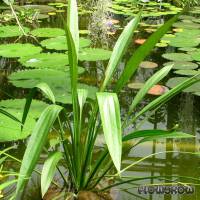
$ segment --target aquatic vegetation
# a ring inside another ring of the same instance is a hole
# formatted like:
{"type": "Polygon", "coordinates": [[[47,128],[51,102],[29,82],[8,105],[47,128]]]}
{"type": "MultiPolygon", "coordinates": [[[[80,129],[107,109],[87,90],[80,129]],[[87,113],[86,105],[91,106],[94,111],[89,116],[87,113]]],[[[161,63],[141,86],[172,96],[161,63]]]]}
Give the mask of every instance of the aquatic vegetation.
{"type": "Polygon", "coordinates": [[[144,61],[142,62],[141,62],[139,66],[142,68],[145,68],[150,69],[159,67],[158,66],[158,64],[154,62],[148,61],[144,61]]]}
{"type": "Polygon", "coordinates": [[[198,64],[191,62],[184,61],[186,62],[182,61],[173,61],[175,62],[170,62],[164,63],[164,66],[169,65],[173,65],[173,69],[182,70],[190,70],[198,68],[198,64]]]}
{"type": "Polygon", "coordinates": [[[67,54],[57,53],[39,53],[41,54],[37,54],[28,56],[29,55],[20,58],[19,61],[23,66],[35,68],[40,68],[40,69],[44,68],[57,69],[62,70],[66,70],[68,69],[67,65],[69,65],[68,56],[67,54]]]}
{"type": "Polygon", "coordinates": [[[32,44],[26,43],[25,44],[19,43],[12,43],[10,44],[4,44],[0,45],[0,56],[9,58],[20,57],[32,55],[40,53],[42,50],[43,49],[39,47],[32,44]]]}
{"type": "Polygon", "coordinates": [[[108,50],[96,48],[83,48],[85,49],[81,49],[80,52],[79,56],[79,60],[84,61],[93,61],[104,60],[108,60],[110,57],[112,52],[108,50]]]}
{"type": "MultiPolygon", "coordinates": [[[[68,50],[68,48],[67,41],[65,36],[59,36],[57,37],[48,39],[41,41],[41,45],[46,48],[48,49],[63,50],[68,50]]],[[[91,40],[84,38],[80,38],[79,45],[80,43],[80,48],[84,48],[90,46],[91,44],[91,40]]]]}
{"type": "MultiPolygon", "coordinates": [[[[15,72],[8,76],[9,82],[18,87],[30,89],[22,112],[17,111],[20,106],[16,103],[12,104],[7,109],[4,101],[1,106],[6,110],[0,109],[2,116],[16,123],[17,128],[16,134],[19,130],[24,139],[26,129],[31,134],[20,166],[20,170],[17,174],[17,180],[10,181],[6,182],[6,186],[17,182],[16,191],[13,198],[20,199],[27,182],[35,168],[43,150],[47,153],[48,157],[44,163],[41,176],[41,192],[43,197],[47,192],[53,180],[54,175],[57,170],[63,180],[68,191],[72,194],[72,198],[81,194],[81,191],[105,191],[117,185],[138,180],[138,178],[126,176],[124,172],[140,162],[140,160],[132,163],[126,167],[122,166],[122,155],[128,152],[124,147],[127,142],[131,145],[128,149],[129,150],[144,142],[166,138],[188,138],[195,137],[189,134],[177,131],[175,128],[171,130],[140,130],[134,129],[130,131],[129,126],[137,122],[140,117],[153,112],[177,94],[184,90],[199,84],[199,72],[194,76],[182,80],[170,90],[159,84],[169,73],[174,65],[167,65],[156,72],[143,84],[136,83],[140,89],[133,98],[125,116],[121,116],[118,96],[123,89],[137,70],[139,66],[146,58],[154,47],[177,19],[177,16],[172,18],[163,25],[140,45],[130,57],[124,68],[120,69],[121,73],[115,84],[111,84],[114,75],[125,53],[128,49],[133,37],[134,32],[137,28],[141,19],[140,13],[130,21],[122,32],[117,41],[112,52],[108,50],[93,48],[81,48],[81,40],[79,39],[78,18],[78,12],[75,0],[68,0],[68,16],[64,34],[62,29],[57,29],[47,32],[51,28],[42,28],[33,30],[38,37],[59,37],[66,34],[67,38],[67,46],[68,54],[54,53],[42,53],[28,56],[24,54],[18,61],[29,67],[36,67],[44,69],[33,69],[15,72]],[[83,61],[88,61],[109,60],[105,73],[105,77],[100,84],[100,88],[86,85],[79,82],[79,74],[83,72],[83,69],[78,67],[78,60],[83,61]],[[38,87],[49,104],[44,109],[40,108],[42,112],[37,121],[36,124],[29,123],[29,116],[36,92],[38,87]],[[59,144],[54,145],[55,148],[48,149],[44,148],[48,138],[48,134],[53,130],[59,135],[59,144]],[[148,93],[156,95],[162,95],[142,107],[140,103],[148,93]],[[97,136],[103,133],[106,141],[103,141],[97,158],[95,159],[97,136]],[[113,183],[100,185],[99,183],[108,176],[120,179],[113,179],[113,183]],[[53,67],[57,68],[57,64],[62,65],[64,60],[66,65],[70,65],[64,70],[49,69],[53,67]],[[58,168],[61,167],[67,170],[67,175],[58,168]],[[57,57],[54,62],[50,60],[57,57]],[[68,107],[66,104],[72,104],[68,107]],[[27,126],[30,125],[31,130],[27,126]]],[[[192,60],[192,55],[181,53],[173,53],[162,55],[167,59],[182,61],[192,60]]],[[[140,177],[139,180],[144,180],[148,177],[140,177]]],[[[157,178],[167,178],[164,176],[157,176],[157,178]]],[[[153,154],[141,159],[144,160],[153,154]]],[[[1,185],[0,190],[5,188],[1,185]]],[[[153,6],[158,4],[150,3],[153,6]]],[[[189,154],[191,152],[183,152],[189,154]]],[[[55,40],[51,38],[50,41],[55,40]]]]}
{"type": "MultiPolygon", "coordinates": [[[[15,37],[24,35],[23,34],[23,33],[19,27],[17,26],[10,26],[6,25],[8,26],[0,26],[0,38],[15,37]]],[[[25,27],[23,27],[23,30],[27,33],[29,32],[29,28],[25,27]]]]}
{"type": "MultiPolygon", "coordinates": [[[[159,84],[155,85],[151,88],[149,90],[147,93],[147,94],[156,95],[162,95],[168,91],[168,88],[162,85],[157,85],[159,84]]],[[[145,83],[137,82],[131,82],[133,83],[129,83],[128,86],[130,88],[136,90],[138,90],[144,87],[145,83]]]]}
{"type": "Polygon", "coordinates": [[[192,61],[193,60],[191,56],[192,55],[190,55],[183,53],[165,53],[167,54],[163,54],[162,57],[169,60],[176,61],[192,61]]]}
{"type": "Polygon", "coordinates": [[[137,14],[140,10],[141,9],[143,9],[142,16],[145,17],[155,17],[169,15],[174,14],[172,15],[176,14],[182,10],[182,9],[175,6],[169,3],[152,1],[146,2],[139,1],[136,3],[135,3],[132,1],[115,0],[112,5],[111,10],[113,13],[128,16],[133,16],[137,14]]]}
{"type": "Polygon", "coordinates": [[[33,36],[38,37],[50,38],[52,37],[63,36],[65,35],[65,31],[63,29],[57,28],[37,28],[33,30],[32,29],[31,33],[33,36]]]}
{"type": "MultiPolygon", "coordinates": [[[[187,77],[173,77],[175,78],[171,78],[167,81],[166,86],[170,87],[168,88],[173,88],[177,86],[179,84],[183,82],[189,78],[187,77]]],[[[196,83],[184,90],[182,91],[186,92],[190,92],[195,94],[196,92],[200,92],[200,83],[198,83],[200,82],[196,83]]]]}
{"type": "MultiPolygon", "coordinates": [[[[70,80],[69,68],[68,67],[68,71],[64,71],[49,69],[35,69],[16,72],[14,72],[8,77],[10,82],[17,87],[26,88],[33,88],[38,84],[42,82],[48,84],[55,96],[56,103],[57,102],[62,102],[60,103],[70,104],[72,103],[71,98],[71,93],[70,89],[71,85],[70,80]]],[[[97,87],[91,86],[85,84],[79,83],[78,86],[80,89],[83,88],[88,89],[90,92],[88,96],[90,98],[95,99],[95,95],[97,91],[97,87]]],[[[78,72],[79,74],[84,72],[83,68],[78,67],[78,72]]]]}
{"type": "MultiPolygon", "coordinates": [[[[31,111],[28,115],[27,120],[23,127],[23,131],[21,131],[21,124],[18,122],[13,120],[7,116],[3,115],[0,115],[0,122],[1,120],[0,127],[0,142],[8,141],[12,141],[19,140],[27,138],[30,134],[32,130],[32,127],[35,126],[36,120],[40,115],[42,110],[46,108],[47,104],[41,101],[33,100],[30,110],[31,111]]],[[[14,99],[12,100],[6,100],[0,101],[0,108],[10,113],[18,119],[21,120],[23,115],[23,111],[26,101],[25,99],[14,99]]]]}

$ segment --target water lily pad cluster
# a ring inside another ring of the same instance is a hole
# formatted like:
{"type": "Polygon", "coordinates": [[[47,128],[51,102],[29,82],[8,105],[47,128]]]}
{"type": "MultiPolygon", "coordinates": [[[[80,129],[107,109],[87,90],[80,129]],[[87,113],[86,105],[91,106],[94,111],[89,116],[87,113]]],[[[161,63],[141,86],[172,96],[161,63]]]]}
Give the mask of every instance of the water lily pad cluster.
{"type": "MultiPolygon", "coordinates": [[[[6,142],[11,141],[24,139],[30,135],[38,117],[39,117],[41,113],[47,106],[47,104],[41,101],[35,100],[33,100],[30,108],[30,112],[29,112],[25,123],[23,129],[23,131],[21,131],[21,124],[18,122],[13,120],[6,116],[1,114],[0,117],[0,142],[6,142]]],[[[0,101],[0,108],[10,113],[16,117],[17,119],[21,121],[22,120],[24,105],[25,107],[25,99],[15,99],[11,100],[6,100],[0,101]]]]}
{"type": "Polygon", "coordinates": [[[181,9],[168,3],[160,2],[153,1],[145,2],[140,1],[139,3],[135,4],[134,4],[132,0],[115,0],[113,2],[111,10],[113,13],[128,16],[133,16],[137,14],[140,11],[141,7],[143,11],[142,14],[145,17],[154,17],[166,15],[176,14],[181,11],[181,9]]]}
{"type": "MultiPolygon", "coordinates": [[[[71,98],[70,77],[70,73],[57,70],[49,69],[31,69],[33,70],[28,70],[16,72],[13,73],[8,77],[10,82],[17,87],[26,88],[31,88],[35,87],[38,83],[44,82],[47,83],[53,92],[55,96],[57,102],[59,102],[67,104],[71,104],[71,98]]],[[[89,90],[89,97],[93,99],[95,96],[97,91],[97,87],[89,86],[85,84],[79,83],[78,86],[80,88],[84,88],[89,90]]]]}
{"type": "MultiPolygon", "coordinates": [[[[8,26],[0,26],[0,38],[4,38],[15,37],[22,36],[23,34],[22,30],[17,26],[13,26],[15,25],[11,26],[7,25],[8,26]]],[[[25,27],[23,27],[24,32],[27,33],[29,32],[29,28],[25,27]]]]}

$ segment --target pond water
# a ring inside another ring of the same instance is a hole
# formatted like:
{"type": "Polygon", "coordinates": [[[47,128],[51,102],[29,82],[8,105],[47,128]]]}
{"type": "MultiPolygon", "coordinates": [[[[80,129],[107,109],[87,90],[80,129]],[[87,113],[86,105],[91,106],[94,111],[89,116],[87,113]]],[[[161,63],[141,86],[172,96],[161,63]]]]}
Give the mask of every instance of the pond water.
{"type": "MultiPolygon", "coordinates": [[[[183,93],[175,97],[150,116],[146,121],[140,119],[136,126],[130,126],[129,131],[133,128],[144,129],[171,129],[176,128],[181,131],[197,136],[192,139],[181,139],[177,140],[169,139],[145,143],[134,148],[128,155],[124,156],[124,167],[131,162],[136,161],[152,153],[167,151],[177,151],[176,153],[161,153],[146,159],[130,169],[125,174],[129,176],[138,177],[151,176],[152,178],[144,181],[139,181],[131,183],[112,189],[111,193],[114,200],[143,199],[162,200],[173,200],[184,199],[190,200],[199,199],[200,193],[199,185],[195,185],[195,190],[194,194],[172,195],[155,194],[157,195],[141,194],[138,193],[138,186],[143,185],[158,184],[163,185],[169,182],[176,182],[178,176],[185,176],[199,178],[200,174],[199,168],[200,166],[200,157],[178,153],[178,151],[188,151],[196,152],[200,150],[200,111],[199,96],[193,94],[200,92],[200,89],[189,93],[183,93]],[[157,178],[153,178],[155,176],[173,176],[167,180],[162,180],[157,178]],[[129,156],[129,161],[125,158],[129,156]]],[[[90,23],[91,36],[92,46],[99,47],[107,47],[111,50],[123,27],[127,22],[127,16],[124,16],[122,12],[130,12],[130,5],[119,9],[123,4],[118,4],[113,2],[116,8],[114,13],[101,15],[101,17],[109,17],[116,20],[109,21],[111,27],[99,27],[94,29],[95,22],[91,20],[91,13],[86,10],[87,4],[82,3],[80,18],[80,29],[85,33],[90,23]],[[104,33],[105,30],[109,31],[109,35],[104,33]]],[[[114,80],[118,78],[122,69],[130,56],[140,44],[137,44],[139,39],[147,38],[158,26],[171,17],[173,13],[169,13],[156,15],[146,11],[153,9],[150,5],[145,11],[145,16],[138,31],[134,36],[129,49],[127,53],[120,64],[119,70],[115,75],[114,80]]],[[[1,83],[0,90],[0,96],[1,100],[13,98],[24,98],[28,92],[27,87],[21,88],[17,88],[8,81],[8,77],[11,73],[25,68],[15,59],[1,57],[0,60],[1,71],[0,76],[1,83]]],[[[164,65],[162,64],[169,61],[161,56],[163,53],[182,52],[175,47],[168,45],[166,41],[158,44],[165,47],[156,47],[146,59],[146,61],[156,62],[159,66],[155,68],[144,68],[140,67],[136,74],[130,82],[143,82],[149,78],[154,73],[164,65]]],[[[82,61],[79,63],[85,70],[80,79],[81,83],[97,86],[102,79],[107,60],[94,62],[82,61]]],[[[58,4],[50,4],[53,8],[57,7],[58,12],[51,10],[45,14],[49,15],[48,19],[44,19],[40,22],[29,24],[30,28],[43,27],[50,27],[63,28],[63,19],[66,20],[66,7],[58,4]]],[[[122,113],[126,113],[136,90],[126,86],[120,96],[121,109],[122,113]]],[[[26,142],[15,142],[16,148],[13,154],[21,159],[24,151],[26,142]]],[[[29,42],[37,45],[45,38],[38,38],[36,42],[33,38],[25,39],[23,38],[18,41],[29,42]]],[[[186,17],[193,15],[198,19],[197,14],[187,13],[183,19],[185,24],[191,26],[191,20],[186,17]]],[[[158,96],[148,94],[141,107],[147,104],[158,96]]],[[[179,76],[172,71],[168,76],[161,84],[165,86],[170,78],[179,76]]],[[[9,39],[1,38],[1,43],[10,43],[15,42],[17,37],[9,39]]],[[[26,199],[40,199],[30,192],[26,199]]],[[[193,185],[196,181],[187,179],[185,182],[193,185]]],[[[48,1],[41,1],[36,3],[48,5],[48,1]]],[[[1,144],[2,148],[10,145],[10,143],[1,144]]],[[[169,34],[175,34],[174,30],[170,30],[169,34]]],[[[88,38],[87,33],[80,36],[88,38]]],[[[36,98],[40,99],[42,98],[39,94],[36,98]]],[[[45,51],[55,52],[55,50],[46,50],[45,51]]],[[[175,29],[181,29],[178,25],[175,29]]],[[[100,136],[99,140],[100,144],[102,139],[100,136]]],[[[191,46],[186,44],[187,49],[191,46]]],[[[197,58],[194,62],[198,64],[197,58]]],[[[156,8],[161,11],[161,7],[156,8]]],[[[184,76],[188,73],[184,71],[184,76]]],[[[28,81],[23,84],[29,84],[28,81]]],[[[46,74],[47,78],[51,79],[46,74]]]]}

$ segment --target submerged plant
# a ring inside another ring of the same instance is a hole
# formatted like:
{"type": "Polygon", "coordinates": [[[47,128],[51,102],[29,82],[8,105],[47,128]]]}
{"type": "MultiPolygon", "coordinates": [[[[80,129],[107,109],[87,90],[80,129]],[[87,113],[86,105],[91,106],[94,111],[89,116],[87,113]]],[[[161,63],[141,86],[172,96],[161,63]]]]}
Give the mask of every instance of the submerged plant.
{"type": "MultiPolygon", "coordinates": [[[[139,117],[150,111],[157,109],[177,94],[186,88],[199,81],[199,74],[187,79],[151,102],[134,115],[132,115],[136,108],[151,88],[167,76],[173,65],[168,65],[159,70],[146,82],[133,99],[126,116],[122,121],[120,111],[120,106],[117,95],[136,71],[139,65],[150,52],[175,21],[177,17],[172,18],[161,27],[142,45],[136,50],[127,63],[119,79],[116,83],[112,92],[109,92],[109,85],[116,70],[126,50],[139,23],[141,14],[139,14],[132,20],[126,26],[115,45],[106,70],[104,79],[95,100],[89,100],[90,90],[84,89],[78,89],[78,73],[79,43],[78,16],[76,0],[68,0],[68,13],[67,24],[65,28],[66,32],[68,47],[68,57],[70,68],[70,83],[72,107],[72,112],[68,112],[64,106],[56,105],[55,97],[48,85],[44,84],[37,85],[43,92],[52,104],[47,106],[39,118],[35,126],[29,139],[21,165],[18,179],[12,182],[8,181],[7,185],[17,182],[16,192],[13,197],[15,199],[22,199],[22,194],[26,184],[36,166],[41,153],[44,149],[48,154],[48,157],[44,164],[41,176],[41,184],[42,196],[44,196],[48,190],[52,181],[56,170],[60,173],[69,191],[76,196],[85,190],[90,191],[105,191],[112,187],[128,182],[147,179],[151,177],[121,177],[124,171],[140,162],[140,160],[127,167],[122,169],[121,165],[122,161],[122,156],[127,150],[124,145],[134,139],[135,143],[129,149],[134,147],[144,142],[164,138],[186,138],[194,136],[174,130],[133,130],[125,135],[126,129],[130,124],[135,123],[139,117]],[[49,133],[52,128],[56,129],[60,137],[61,152],[58,147],[47,151],[45,144],[49,133]],[[97,159],[95,155],[97,137],[103,131],[106,145],[99,149],[101,151],[97,159]],[[118,182],[99,188],[99,184],[108,174],[112,177],[118,178],[118,182]],[[60,170],[60,166],[64,167],[67,171],[67,175],[60,170]],[[55,121],[58,123],[54,126],[55,121]],[[71,133],[68,136],[67,132],[71,133]]],[[[34,88],[27,99],[24,109],[21,125],[22,130],[26,120],[35,90],[34,88]]],[[[10,113],[6,113],[0,110],[4,114],[11,117],[10,113]]],[[[158,176],[154,178],[165,178],[165,176],[158,176]]],[[[141,160],[141,161],[151,156],[149,155],[141,160]]],[[[159,152],[155,154],[164,153],[165,152],[159,152]]]]}

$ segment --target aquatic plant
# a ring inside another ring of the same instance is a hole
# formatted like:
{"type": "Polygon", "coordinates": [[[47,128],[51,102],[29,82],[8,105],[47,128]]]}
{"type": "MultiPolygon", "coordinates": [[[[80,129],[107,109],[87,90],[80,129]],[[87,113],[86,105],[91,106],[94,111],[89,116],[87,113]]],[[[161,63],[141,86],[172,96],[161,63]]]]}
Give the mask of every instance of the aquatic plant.
{"type": "MultiPolygon", "coordinates": [[[[79,89],[78,80],[79,38],[77,5],[75,0],[68,0],[68,13],[67,24],[65,28],[66,32],[68,47],[68,57],[70,68],[70,73],[66,71],[66,75],[56,80],[63,81],[69,77],[70,84],[68,86],[71,92],[72,112],[67,112],[64,106],[56,104],[56,97],[48,85],[44,84],[36,85],[44,94],[51,104],[46,107],[40,116],[34,127],[31,135],[29,139],[21,165],[18,179],[6,182],[0,189],[4,188],[17,182],[16,194],[12,197],[16,199],[22,199],[23,190],[35,167],[42,151],[45,150],[49,155],[44,164],[41,177],[41,181],[42,197],[46,193],[52,181],[54,174],[57,168],[73,198],[84,190],[95,191],[104,191],[118,185],[133,181],[144,180],[151,177],[126,177],[120,178],[120,176],[127,170],[141,161],[135,162],[123,169],[121,168],[122,156],[126,151],[123,147],[128,142],[135,141],[128,150],[144,142],[164,138],[186,138],[194,136],[174,130],[133,130],[125,134],[126,127],[131,124],[136,123],[138,118],[148,112],[157,109],[177,94],[186,88],[199,81],[199,74],[185,80],[169,91],[152,101],[138,112],[132,115],[137,107],[151,88],[168,75],[173,65],[168,65],[159,70],[146,82],[133,99],[128,112],[124,119],[121,118],[119,101],[117,96],[138,68],[139,65],[151,51],[160,39],[168,30],[178,17],[174,17],[168,21],[147,39],[145,43],[138,48],[130,58],[112,91],[109,86],[113,76],[124,54],[127,49],[140,20],[141,15],[139,14],[128,23],[116,43],[112,53],[105,73],[105,77],[97,94],[93,101],[88,99],[91,89],[79,89]],[[59,134],[62,151],[58,148],[48,151],[44,148],[49,133],[53,126],[55,121],[57,121],[55,128],[59,134]],[[98,134],[104,132],[105,143],[100,150],[100,154],[97,159],[94,157],[95,151],[95,144],[98,134]],[[111,177],[119,177],[118,183],[108,184],[99,189],[99,184],[109,172],[111,177]],[[60,165],[67,169],[67,176],[59,168],[60,165]],[[66,128],[70,132],[68,136],[66,132],[66,128]],[[127,179],[124,182],[123,178],[127,179]]],[[[20,125],[23,130],[28,120],[27,115],[28,115],[32,100],[36,91],[33,89],[27,99],[20,125]]],[[[0,111],[4,114],[16,120],[9,112],[0,111]]],[[[141,160],[144,160],[153,155],[149,155],[141,160]]],[[[65,74],[61,70],[56,73],[65,74]]],[[[29,84],[34,84],[30,80],[29,84]]],[[[1,151],[0,154],[5,155],[1,151]]],[[[161,179],[161,176],[156,177],[161,179]]]]}

